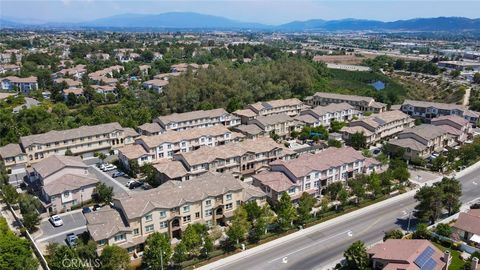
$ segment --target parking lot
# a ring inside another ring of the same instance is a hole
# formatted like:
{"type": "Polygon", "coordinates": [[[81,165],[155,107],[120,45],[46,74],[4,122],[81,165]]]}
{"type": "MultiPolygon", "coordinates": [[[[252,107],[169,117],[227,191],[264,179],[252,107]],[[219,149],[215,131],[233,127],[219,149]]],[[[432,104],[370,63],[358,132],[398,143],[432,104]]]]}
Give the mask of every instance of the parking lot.
{"type": "Polygon", "coordinates": [[[87,231],[86,226],[86,221],[84,216],[80,209],[75,211],[64,213],[59,215],[63,221],[63,225],[58,227],[54,227],[50,221],[46,218],[41,221],[39,226],[39,230],[35,232],[33,236],[36,242],[39,243],[45,242],[52,243],[58,243],[65,244],[65,238],[68,233],[74,233],[77,235],[87,231]]]}
{"type": "Polygon", "coordinates": [[[94,165],[89,166],[89,172],[97,177],[98,180],[102,182],[109,186],[113,187],[114,196],[115,195],[119,195],[132,192],[125,186],[125,185],[128,180],[128,179],[123,177],[115,178],[115,179],[111,177],[112,172],[104,172],[102,171],[94,165]],[[123,179],[118,179],[121,178],[123,179]]]}

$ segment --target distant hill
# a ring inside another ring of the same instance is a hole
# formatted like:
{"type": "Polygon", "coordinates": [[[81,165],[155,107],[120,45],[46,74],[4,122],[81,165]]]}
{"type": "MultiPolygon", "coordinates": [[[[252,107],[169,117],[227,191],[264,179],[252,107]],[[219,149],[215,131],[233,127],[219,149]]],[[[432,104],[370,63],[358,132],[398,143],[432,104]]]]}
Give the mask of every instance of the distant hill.
{"type": "Polygon", "coordinates": [[[9,28],[16,27],[21,28],[33,26],[43,28],[107,28],[130,29],[169,29],[216,30],[251,30],[313,32],[318,31],[446,31],[450,32],[473,31],[480,31],[480,19],[472,19],[460,17],[451,17],[421,18],[388,22],[373,20],[350,19],[334,20],[329,20],[315,19],[304,21],[296,21],[276,26],[250,22],[242,22],[222,17],[189,12],[170,12],[159,14],[123,14],[80,23],[37,23],[19,22],[10,18],[6,18],[0,19],[0,28],[9,28]]]}

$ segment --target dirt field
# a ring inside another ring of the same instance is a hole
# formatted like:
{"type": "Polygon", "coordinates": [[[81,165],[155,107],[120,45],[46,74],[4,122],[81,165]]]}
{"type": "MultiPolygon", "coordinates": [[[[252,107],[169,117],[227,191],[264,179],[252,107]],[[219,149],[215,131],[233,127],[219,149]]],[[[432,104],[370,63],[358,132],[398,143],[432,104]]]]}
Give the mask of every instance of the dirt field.
{"type": "Polygon", "coordinates": [[[375,55],[369,55],[357,56],[353,54],[349,54],[351,55],[320,55],[314,56],[313,60],[316,61],[321,61],[327,63],[343,64],[356,65],[361,64],[362,61],[369,58],[375,58],[375,55]]]}

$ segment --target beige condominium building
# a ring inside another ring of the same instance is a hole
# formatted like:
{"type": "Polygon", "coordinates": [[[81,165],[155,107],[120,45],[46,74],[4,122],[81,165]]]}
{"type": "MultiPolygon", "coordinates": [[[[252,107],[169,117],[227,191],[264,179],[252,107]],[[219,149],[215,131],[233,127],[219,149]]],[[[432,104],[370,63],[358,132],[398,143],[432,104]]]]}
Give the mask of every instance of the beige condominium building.
{"type": "Polygon", "coordinates": [[[392,136],[402,131],[407,128],[414,126],[414,120],[406,114],[400,111],[388,111],[371,115],[362,119],[357,120],[350,122],[349,126],[341,129],[341,132],[344,140],[348,141],[354,133],[363,133],[366,138],[368,144],[373,144],[379,141],[392,136]]]}
{"type": "Polygon", "coordinates": [[[100,250],[107,245],[114,244],[127,249],[131,255],[137,255],[143,251],[143,245],[147,237],[154,232],[164,233],[173,238],[181,238],[182,233],[189,224],[200,223],[210,226],[217,224],[223,226],[233,215],[234,210],[243,203],[254,200],[261,206],[266,202],[266,195],[259,189],[245,183],[230,174],[216,174],[210,173],[198,178],[183,182],[175,181],[170,181],[154,189],[124,195],[113,198],[114,208],[107,208],[86,214],[87,228],[92,237],[97,243],[100,250]]]}
{"type": "Polygon", "coordinates": [[[315,127],[322,126],[329,127],[332,121],[342,122],[351,121],[355,117],[359,117],[361,113],[353,106],[347,103],[334,103],[324,106],[319,106],[309,109],[303,110],[295,119],[302,122],[315,127]]]}
{"type": "Polygon", "coordinates": [[[373,98],[364,96],[348,95],[332,93],[324,92],[318,92],[311,96],[306,98],[305,103],[311,106],[324,106],[333,103],[347,103],[353,106],[358,110],[362,112],[372,112],[377,113],[381,112],[386,111],[386,104],[375,101],[373,98]]]}
{"type": "Polygon", "coordinates": [[[122,128],[117,122],[112,123],[91,126],[83,126],[78,128],[58,131],[54,130],[46,133],[34,135],[24,136],[20,138],[21,145],[28,159],[29,163],[34,163],[52,155],[64,155],[67,150],[71,151],[75,155],[81,156],[83,158],[92,157],[97,152],[105,152],[133,143],[138,134],[132,128],[122,128]]]}
{"type": "Polygon", "coordinates": [[[27,161],[27,156],[22,150],[19,144],[8,144],[0,148],[0,157],[3,161],[7,172],[14,174],[25,172],[25,168],[27,164],[28,160],[27,161]]]}
{"type": "Polygon", "coordinates": [[[464,118],[471,123],[476,126],[478,122],[479,118],[479,113],[468,109],[468,107],[461,105],[433,102],[410,100],[405,100],[401,106],[401,110],[407,114],[415,118],[420,118],[427,121],[434,118],[441,116],[452,115],[456,115],[464,118]]]}
{"type": "Polygon", "coordinates": [[[176,160],[181,161],[187,171],[190,178],[196,177],[207,172],[230,172],[238,177],[243,176],[247,176],[260,170],[268,168],[270,162],[279,159],[289,159],[296,153],[268,137],[263,137],[255,140],[246,140],[241,142],[215,147],[204,147],[192,152],[180,153],[173,158],[176,160]]]}
{"type": "Polygon", "coordinates": [[[281,137],[288,137],[292,131],[297,130],[299,132],[304,125],[302,122],[296,120],[290,116],[284,113],[282,114],[273,115],[265,116],[260,116],[248,122],[248,124],[254,124],[258,126],[261,130],[267,134],[274,133],[281,137]]]}
{"type": "Polygon", "coordinates": [[[201,110],[183,113],[176,113],[164,116],[157,117],[154,121],[160,125],[164,130],[177,130],[177,131],[190,129],[195,128],[203,128],[212,126],[217,125],[223,125],[228,127],[232,127],[240,124],[240,119],[237,117],[230,114],[225,110],[221,108],[217,109],[209,110],[201,110]]]}
{"type": "Polygon", "coordinates": [[[272,115],[285,114],[293,117],[294,116],[298,115],[304,106],[303,102],[296,98],[291,98],[289,99],[284,99],[272,100],[263,102],[259,102],[247,105],[244,109],[233,112],[233,114],[241,118],[241,122],[246,125],[250,120],[254,119],[259,116],[268,116],[272,115]]]}

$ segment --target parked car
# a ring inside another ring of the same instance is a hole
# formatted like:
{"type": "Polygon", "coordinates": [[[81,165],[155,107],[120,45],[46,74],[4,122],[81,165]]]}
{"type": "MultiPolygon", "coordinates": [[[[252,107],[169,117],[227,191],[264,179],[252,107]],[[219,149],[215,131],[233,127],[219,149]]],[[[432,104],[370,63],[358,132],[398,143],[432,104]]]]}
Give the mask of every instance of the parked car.
{"type": "Polygon", "coordinates": [[[134,182],[130,184],[129,188],[132,189],[134,189],[138,187],[143,186],[144,183],[143,182],[135,181],[134,182]]]}
{"type": "Polygon", "coordinates": [[[101,206],[99,204],[95,204],[93,207],[93,211],[96,211],[101,209],[101,206]]]}
{"type": "Polygon", "coordinates": [[[89,207],[85,207],[82,209],[82,213],[85,214],[92,212],[92,209],[89,207]]]}
{"type": "Polygon", "coordinates": [[[111,171],[117,169],[117,168],[116,166],[112,164],[109,164],[105,166],[103,170],[104,172],[111,171]]]}
{"type": "Polygon", "coordinates": [[[58,227],[63,225],[63,220],[59,217],[61,216],[55,215],[54,215],[49,218],[49,219],[52,224],[54,227],[58,227]]]}
{"type": "Polygon", "coordinates": [[[67,234],[66,238],[66,242],[69,247],[75,247],[77,243],[78,238],[74,233],[70,233],[68,234],[67,234]]]}
{"type": "Polygon", "coordinates": [[[149,190],[153,188],[150,184],[146,183],[144,183],[142,187],[143,190],[149,190]]]}
{"type": "Polygon", "coordinates": [[[137,181],[134,180],[130,180],[124,185],[129,188],[131,184],[132,184],[137,181]]]}
{"type": "Polygon", "coordinates": [[[100,163],[102,164],[98,164],[98,167],[103,171],[107,165],[110,165],[107,163],[100,163]]]}
{"type": "Polygon", "coordinates": [[[125,176],[125,173],[120,171],[115,171],[112,175],[113,179],[114,178],[122,176],[125,176]]]}

